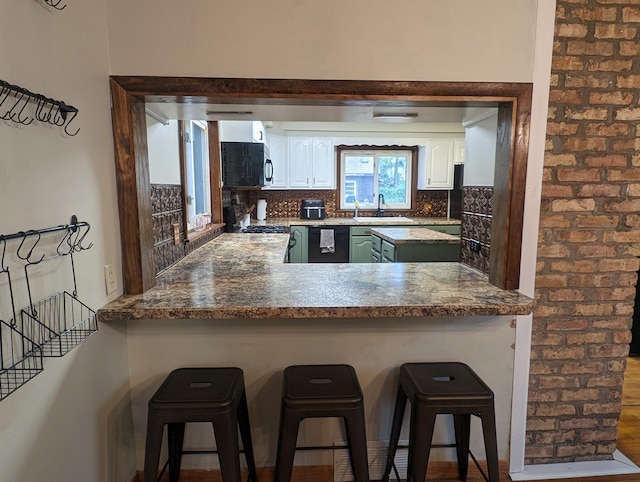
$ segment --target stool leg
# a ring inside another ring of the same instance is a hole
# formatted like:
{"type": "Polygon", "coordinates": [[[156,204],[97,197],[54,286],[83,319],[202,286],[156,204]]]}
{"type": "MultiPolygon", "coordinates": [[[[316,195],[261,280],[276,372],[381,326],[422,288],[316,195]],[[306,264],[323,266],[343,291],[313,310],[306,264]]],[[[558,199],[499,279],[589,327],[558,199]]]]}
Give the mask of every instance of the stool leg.
{"type": "Polygon", "coordinates": [[[361,406],[359,409],[354,410],[348,415],[344,417],[345,429],[346,433],[352,471],[356,482],[369,482],[368,460],[366,438],[366,431],[364,417],[364,410],[361,406]]]}
{"type": "Polygon", "coordinates": [[[413,402],[411,412],[411,420],[409,440],[408,467],[407,482],[424,482],[426,475],[436,417],[436,413],[423,407],[416,401],[413,402]]]}
{"type": "Polygon", "coordinates": [[[248,406],[245,392],[243,391],[238,408],[238,421],[244,452],[249,474],[249,480],[253,482],[257,482],[257,474],[253,449],[248,411],[248,406]]]}
{"type": "Polygon", "coordinates": [[[145,452],[144,471],[144,482],[157,482],[159,461],[163,435],[164,425],[156,420],[156,418],[150,409],[148,415],[145,452]]]}
{"type": "Polygon", "coordinates": [[[470,428],[470,414],[453,414],[454,420],[455,436],[457,457],[459,476],[462,481],[466,481],[468,472],[469,452],[470,428]]]}
{"type": "Polygon", "coordinates": [[[496,429],[495,412],[492,406],[481,411],[480,414],[482,422],[483,432],[489,479],[490,482],[499,482],[499,468],[496,429]]]}
{"type": "Polygon", "coordinates": [[[281,408],[280,423],[277,448],[276,463],[274,473],[274,482],[290,482],[294,459],[300,420],[295,414],[287,410],[283,404],[281,408]]]}
{"type": "Polygon", "coordinates": [[[389,444],[387,460],[386,466],[383,475],[382,480],[384,481],[388,480],[392,467],[399,440],[406,405],[407,401],[407,397],[402,387],[399,387],[397,393],[392,422],[392,426],[389,444]]]}
{"type": "Polygon", "coordinates": [[[234,411],[214,417],[213,425],[221,472],[222,482],[241,482],[239,454],[238,425],[234,411]]]}
{"type": "Polygon", "coordinates": [[[185,427],[185,423],[169,423],[168,428],[169,468],[169,482],[179,482],[179,477],[181,465],[183,444],[185,427]]]}

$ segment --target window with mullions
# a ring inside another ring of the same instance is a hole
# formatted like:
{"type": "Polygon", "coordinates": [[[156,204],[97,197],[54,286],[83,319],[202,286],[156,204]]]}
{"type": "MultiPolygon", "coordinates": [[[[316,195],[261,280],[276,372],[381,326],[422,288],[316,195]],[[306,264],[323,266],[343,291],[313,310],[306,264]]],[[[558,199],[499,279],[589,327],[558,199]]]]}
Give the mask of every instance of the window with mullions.
{"type": "Polygon", "coordinates": [[[407,210],[412,208],[413,192],[412,174],[417,151],[410,147],[380,147],[370,148],[339,146],[340,178],[340,209],[354,209],[357,200],[360,209],[365,210],[378,208],[379,195],[385,209],[394,210],[407,210]]]}

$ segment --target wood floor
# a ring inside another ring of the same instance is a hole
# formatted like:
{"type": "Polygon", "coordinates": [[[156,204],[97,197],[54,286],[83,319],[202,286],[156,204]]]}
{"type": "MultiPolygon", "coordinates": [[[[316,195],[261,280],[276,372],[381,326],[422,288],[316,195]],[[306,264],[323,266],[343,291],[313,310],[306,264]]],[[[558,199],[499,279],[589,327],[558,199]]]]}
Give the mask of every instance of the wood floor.
{"type": "MultiPolygon", "coordinates": [[[[623,403],[619,428],[618,449],[627,457],[640,466],[640,357],[628,357],[623,390],[623,403]]],[[[291,482],[333,482],[331,467],[295,467],[291,482]]],[[[459,482],[454,466],[438,466],[437,462],[429,466],[428,482],[459,482]]],[[[562,479],[554,479],[554,482],[640,482],[640,474],[628,475],[562,479]]],[[[187,471],[179,480],[186,482],[198,482],[206,480],[220,482],[219,474],[208,471],[187,471]]],[[[467,482],[480,482],[485,481],[471,463],[467,482]]],[[[272,469],[262,469],[258,475],[260,481],[272,481],[272,469]]],[[[500,481],[507,482],[511,480],[508,474],[508,468],[506,464],[501,464],[500,481]]],[[[141,473],[137,475],[135,482],[142,481],[141,473]]],[[[166,474],[162,481],[168,481],[166,474]]],[[[552,482],[549,480],[543,480],[539,482],[552,482]]]]}

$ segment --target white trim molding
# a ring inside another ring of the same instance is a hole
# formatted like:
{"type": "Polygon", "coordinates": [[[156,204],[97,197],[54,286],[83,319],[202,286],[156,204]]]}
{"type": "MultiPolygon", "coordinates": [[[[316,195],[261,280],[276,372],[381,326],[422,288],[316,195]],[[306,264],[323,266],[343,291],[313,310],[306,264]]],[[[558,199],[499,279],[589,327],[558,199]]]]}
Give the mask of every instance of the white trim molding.
{"type": "Polygon", "coordinates": [[[624,455],[620,451],[616,450],[613,454],[613,460],[591,461],[551,464],[529,465],[525,465],[521,472],[510,472],[509,475],[512,481],[522,481],[556,479],[619,475],[640,473],[640,468],[624,455]]]}

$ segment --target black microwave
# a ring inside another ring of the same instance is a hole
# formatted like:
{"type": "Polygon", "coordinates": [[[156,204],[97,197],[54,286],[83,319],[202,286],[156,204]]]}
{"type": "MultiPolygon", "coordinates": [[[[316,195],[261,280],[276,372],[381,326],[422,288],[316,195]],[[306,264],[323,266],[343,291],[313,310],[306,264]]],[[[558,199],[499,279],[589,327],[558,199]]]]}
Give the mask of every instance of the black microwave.
{"type": "Polygon", "coordinates": [[[221,142],[222,172],[223,183],[224,187],[261,187],[272,181],[273,176],[273,165],[270,159],[268,148],[264,143],[240,142],[221,142]]]}

